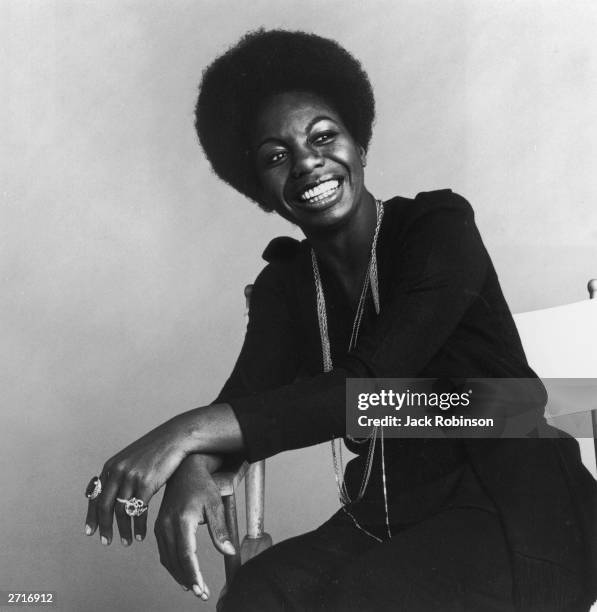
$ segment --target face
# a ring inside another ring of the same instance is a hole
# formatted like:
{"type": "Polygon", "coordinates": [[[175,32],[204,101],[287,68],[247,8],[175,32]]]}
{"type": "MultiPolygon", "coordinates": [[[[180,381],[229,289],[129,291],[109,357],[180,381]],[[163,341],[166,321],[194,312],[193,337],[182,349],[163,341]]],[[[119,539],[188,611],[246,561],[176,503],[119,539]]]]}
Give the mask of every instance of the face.
{"type": "Polygon", "coordinates": [[[269,98],[258,113],[253,138],[254,161],[261,188],[261,198],[265,204],[277,211],[280,215],[298,225],[307,233],[333,227],[353,217],[366,195],[363,169],[365,162],[365,151],[353,139],[336,111],[316,95],[304,92],[286,92],[269,98]]]}

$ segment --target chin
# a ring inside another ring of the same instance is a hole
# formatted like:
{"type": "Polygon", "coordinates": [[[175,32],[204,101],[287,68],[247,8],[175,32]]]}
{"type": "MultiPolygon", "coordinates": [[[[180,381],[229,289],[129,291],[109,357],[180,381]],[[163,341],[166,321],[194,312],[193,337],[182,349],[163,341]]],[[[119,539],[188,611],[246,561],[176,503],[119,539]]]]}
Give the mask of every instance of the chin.
{"type": "Polygon", "coordinates": [[[351,218],[353,209],[351,202],[339,202],[329,206],[315,210],[294,210],[292,216],[291,220],[305,231],[322,230],[336,228],[341,226],[351,218]]]}

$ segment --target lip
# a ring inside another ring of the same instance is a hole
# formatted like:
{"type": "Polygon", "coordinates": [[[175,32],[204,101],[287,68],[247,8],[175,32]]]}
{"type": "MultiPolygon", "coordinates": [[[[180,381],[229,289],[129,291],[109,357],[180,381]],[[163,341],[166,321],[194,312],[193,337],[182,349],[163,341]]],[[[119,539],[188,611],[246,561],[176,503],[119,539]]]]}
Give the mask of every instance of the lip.
{"type": "Polygon", "coordinates": [[[297,195],[293,200],[293,207],[302,210],[309,212],[319,212],[328,208],[336,204],[343,197],[344,184],[345,182],[342,177],[327,177],[314,183],[305,186],[297,195]],[[339,184],[338,188],[327,197],[318,201],[314,202],[305,201],[300,199],[300,194],[318,184],[331,180],[331,178],[338,180],[339,184]]]}
{"type": "Polygon", "coordinates": [[[308,182],[303,184],[295,191],[294,195],[294,199],[301,201],[301,196],[304,192],[330,180],[336,180],[340,183],[343,183],[344,177],[340,175],[333,175],[329,174],[321,177],[316,180],[308,182]]]}

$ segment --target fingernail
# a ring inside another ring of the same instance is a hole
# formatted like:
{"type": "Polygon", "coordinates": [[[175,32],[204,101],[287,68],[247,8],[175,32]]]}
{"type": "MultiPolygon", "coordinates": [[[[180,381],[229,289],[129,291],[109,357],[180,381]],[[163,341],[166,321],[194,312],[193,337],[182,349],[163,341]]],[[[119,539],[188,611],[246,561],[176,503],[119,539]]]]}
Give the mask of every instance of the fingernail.
{"type": "Polygon", "coordinates": [[[202,600],[206,601],[208,598],[207,594],[205,593],[206,592],[202,593],[200,597],[201,597],[202,600]]]}
{"type": "Polygon", "coordinates": [[[122,537],[121,540],[122,545],[126,547],[128,547],[129,546],[131,542],[126,538],[122,537]]]}
{"type": "Polygon", "coordinates": [[[201,597],[202,593],[202,592],[200,588],[197,584],[193,584],[192,587],[193,592],[197,597],[201,597]]]}
{"type": "Polygon", "coordinates": [[[143,539],[143,537],[139,534],[138,533],[135,537],[136,540],[138,541],[142,541],[143,539]]]}
{"type": "Polygon", "coordinates": [[[85,527],[85,534],[88,536],[92,535],[93,531],[90,525],[86,524],[85,527]]]}
{"type": "Polygon", "coordinates": [[[184,591],[188,591],[190,589],[184,585],[181,585],[182,590],[184,591]]]}
{"type": "Polygon", "coordinates": [[[211,595],[210,590],[207,585],[206,583],[204,586],[204,592],[206,595],[208,599],[211,595]]]}
{"type": "Polygon", "coordinates": [[[101,536],[101,542],[102,544],[107,546],[109,543],[109,541],[107,537],[103,536],[101,536]]]}
{"type": "Polygon", "coordinates": [[[236,550],[232,544],[229,540],[225,540],[222,546],[223,549],[227,554],[234,555],[236,554],[236,550]]]}

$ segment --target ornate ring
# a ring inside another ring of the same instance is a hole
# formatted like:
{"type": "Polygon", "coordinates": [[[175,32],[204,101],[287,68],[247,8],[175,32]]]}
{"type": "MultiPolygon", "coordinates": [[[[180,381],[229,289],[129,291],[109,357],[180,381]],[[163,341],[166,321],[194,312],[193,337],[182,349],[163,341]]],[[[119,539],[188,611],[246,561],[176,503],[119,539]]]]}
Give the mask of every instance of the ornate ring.
{"type": "Polygon", "coordinates": [[[116,501],[124,504],[125,508],[125,512],[128,516],[132,517],[136,517],[140,516],[147,511],[148,507],[142,500],[133,497],[129,499],[117,498],[116,497],[116,501]]]}
{"type": "Polygon", "coordinates": [[[85,492],[85,496],[90,500],[94,500],[101,494],[102,490],[102,485],[101,481],[99,477],[95,476],[90,481],[86,488],[85,492]]]}

